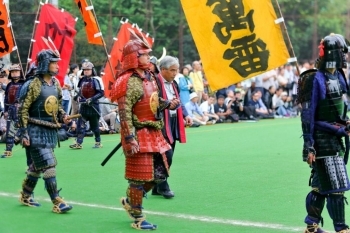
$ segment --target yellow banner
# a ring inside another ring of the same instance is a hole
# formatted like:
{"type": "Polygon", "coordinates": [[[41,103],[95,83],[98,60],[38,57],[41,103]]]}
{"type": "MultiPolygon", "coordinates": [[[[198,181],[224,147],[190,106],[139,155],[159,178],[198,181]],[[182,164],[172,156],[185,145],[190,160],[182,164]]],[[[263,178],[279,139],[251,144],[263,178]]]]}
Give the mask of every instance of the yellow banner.
{"type": "Polygon", "coordinates": [[[217,90],[239,82],[275,68],[286,63],[288,58],[290,57],[284,41],[280,25],[274,22],[277,18],[271,0],[181,0],[182,6],[201,59],[206,77],[212,90],[217,90]]]}

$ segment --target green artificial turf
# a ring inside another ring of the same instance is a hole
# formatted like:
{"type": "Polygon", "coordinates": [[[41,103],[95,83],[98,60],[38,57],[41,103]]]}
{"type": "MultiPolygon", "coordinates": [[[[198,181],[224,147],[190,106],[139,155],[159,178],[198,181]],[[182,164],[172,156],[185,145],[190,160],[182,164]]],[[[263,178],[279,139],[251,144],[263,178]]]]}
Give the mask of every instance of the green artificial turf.
{"type": "MultiPolygon", "coordinates": [[[[255,123],[218,124],[196,128],[187,128],[187,144],[177,143],[169,183],[175,194],[175,198],[169,199],[149,194],[144,201],[144,209],[148,221],[158,225],[157,232],[261,232],[265,233],[292,232],[302,232],[304,227],[305,207],[305,196],[309,192],[308,181],[310,170],[301,158],[301,148],[302,144],[300,122],[300,118],[290,119],[262,120],[255,123]]],[[[125,196],[127,182],[124,178],[124,157],[120,149],[103,168],[100,163],[120,140],[120,135],[102,135],[103,148],[92,149],[94,142],[92,137],[85,138],[82,150],[71,150],[68,146],[73,143],[72,139],[60,143],[62,148],[56,148],[55,153],[58,159],[57,174],[58,187],[63,189],[59,194],[69,203],[73,205],[73,211],[60,215],[51,212],[52,205],[44,188],[43,179],[40,180],[35,190],[35,198],[43,205],[37,209],[19,205],[18,196],[26,167],[24,150],[18,146],[14,148],[13,158],[0,159],[0,233],[39,232],[57,233],[104,232],[137,232],[129,226],[131,222],[119,203],[120,197],[125,196]]],[[[324,213],[325,229],[332,230],[332,223],[325,209],[324,213]]],[[[0,144],[0,150],[4,149],[6,145],[0,144]]]]}

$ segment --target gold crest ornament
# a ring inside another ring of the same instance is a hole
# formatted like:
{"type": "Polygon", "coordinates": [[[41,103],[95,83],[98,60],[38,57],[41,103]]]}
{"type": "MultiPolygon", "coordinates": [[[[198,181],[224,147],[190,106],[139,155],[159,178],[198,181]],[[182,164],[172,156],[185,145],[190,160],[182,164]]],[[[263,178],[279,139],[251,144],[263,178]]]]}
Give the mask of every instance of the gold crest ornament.
{"type": "Polygon", "coordinates": [[[153,92],[150,98],[150,107],[151,111],[155,114],[157,111],[157,109],[159,105],[159,101],[158,92],[153,92]]]}
{"type": "Polygon", "coordinates": [[[56,97],[52,95],[48,97],[45,101],[44,107],[47,114],[51,116],[55,115],[58,111],[58,101],[56,97]]]}

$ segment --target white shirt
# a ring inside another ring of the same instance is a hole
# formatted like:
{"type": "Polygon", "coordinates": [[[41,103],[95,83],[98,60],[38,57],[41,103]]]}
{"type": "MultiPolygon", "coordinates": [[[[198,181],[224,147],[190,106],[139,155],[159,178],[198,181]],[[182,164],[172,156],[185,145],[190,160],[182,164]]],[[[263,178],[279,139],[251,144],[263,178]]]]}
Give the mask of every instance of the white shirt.
{"type": "Polygon", "coordinates": [[[215,114],[214,110],[214,106],[213,104],[209,105],[208,102],[209,101],[204,101],[200,106],[200,108],[204,114],[204,112],[211,114],[215,114]]]}

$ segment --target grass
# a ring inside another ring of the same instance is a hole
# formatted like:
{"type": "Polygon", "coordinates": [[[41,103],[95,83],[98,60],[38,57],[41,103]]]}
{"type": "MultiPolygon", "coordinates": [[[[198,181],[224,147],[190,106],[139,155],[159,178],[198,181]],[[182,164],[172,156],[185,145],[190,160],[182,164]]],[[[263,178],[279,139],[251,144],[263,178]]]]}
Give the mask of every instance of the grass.
{"type": "MultiPolygon", "coordinates": [[[[143,202],[148,221],[158,225],[158,232],[237,232],[241,233],[250,232],[276,233],[281,232],[301,232],[304,227],[305,207],[305,196],[309,192],[308,181],[310,170],[301,158],[301,149],[302,145],[300,119],[287,119],[263,120],[256,123],[244,123],[220,124],[186,129],[188,142],[184,144],[177,143],[169,180],[171,188],[175,193],[175,198],[167,199],[149,194],[143,202]]],[[[74,207],[72,211],[62,216],[51,212],[52,205],[44,188],[43,180],[40,180],[35,190],[35,198],[43,205],[38,208],[30,208],[20,205],[17,199],[25,173],[25,159],[24,150],[17,145],[12,158],[0,160],[0,207],[2,215],[0,222],[0,233],[35,232],[63,233],[136,232],[130,226],[130,221],[119,203],[120,197],[125,195],[127,182],[124,178],[124,157],[120,149],[103,168],[100,163],[120,140],[120,135],[103,135],[102,140],[103,148],[91,149],[94,143],[93,138],[86,138],[82,150],[72,150],[67,146],[73,143],[72,139],[60,143],[62,148],[56,148],[55,153],[58,159],[57,174],[58,187],[63,188],[60,194],[74,207]]],[[[332,223],[326,211],[324,211],[325,229],[332,230],[332,223]]],[[[0,147],[5,148],[3,143],[0,147]]]]}

